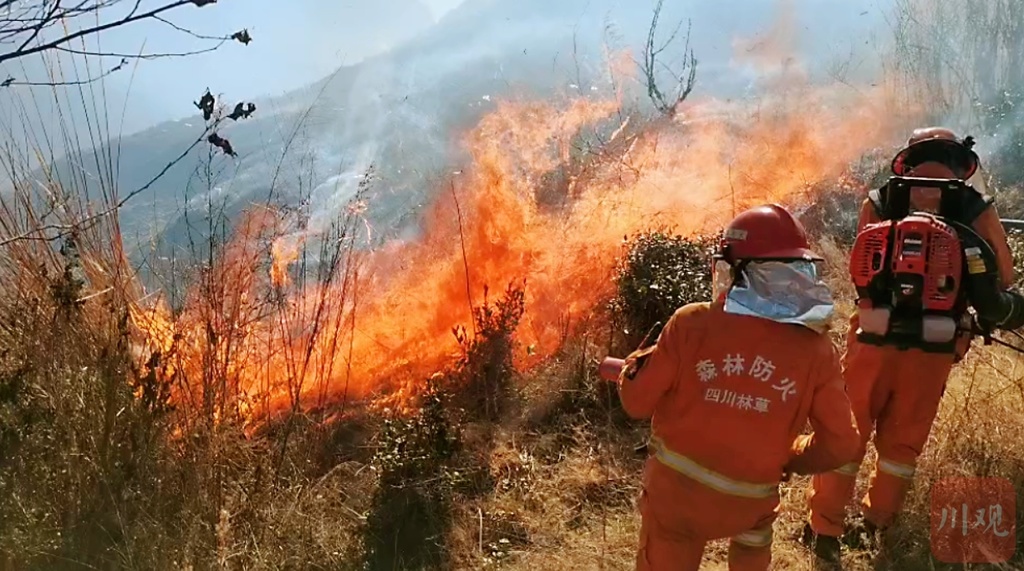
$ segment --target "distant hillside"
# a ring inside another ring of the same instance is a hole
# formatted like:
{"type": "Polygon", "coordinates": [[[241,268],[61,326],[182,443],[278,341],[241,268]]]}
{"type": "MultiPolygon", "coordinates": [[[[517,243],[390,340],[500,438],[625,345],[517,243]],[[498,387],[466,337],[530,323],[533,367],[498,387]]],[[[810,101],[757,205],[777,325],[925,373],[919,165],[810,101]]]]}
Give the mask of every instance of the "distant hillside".
{"type": "MultiPolygon", "coordinates": [[[[299,1],[285,9],[265,10],[255,7],[250,15],[229,7],[212,6],[204,9],[186,6],[171,11],[174,22],[201,35],[224,33],[231,19],[251,29],[255,41],[244,46],[233,41],[217,50],[184,58],[156,58],[133,62],[128,71],[113,73],[87,90],[80,86],[48,87],[45,81],[83,80],[115,66],[117,58],[84,57],[50,52],[0,63],[0,74],[18,82],[4,89],[0,102],[0,127],[9,142],[19,147],[41,144],[47,157],[63,155],[66,137],[74,148],[91,146],[101,137],[134,134],[145,126],[187,115],[204,88],[227,90],[230,97],[279,95],[312,70],[330,69],[330,62],[356,62],[402,44],[434,24],[434,15],[421,0],[382,0],[373,2],[331,2],[299,1]],[[77,137],[61,131],[78,129],[77,137]],[[98,119],[104,132],[97,132],[98,119]],[[24,85],[20,82],[34,82],[38,85],[24,85]],[[106,114],[97,111],[107,105],[106,114]]],[[[215,44],[174,30],[159,21],[143,20],[102,33],[102,51],[135,53],[139,48],[148,53],[201,51],[215,44]]],[[[126,6],[115,2],[100,19],[119,17],[126,6]]],[[[0,173],[0,184],[6,183],[6,173],[0,173]]]]}
{"type": "MultiPolygon", "coordinates": [[[[210,199],[229,214],[274,195],[276,201],[289,201],[319,185],[310,201],[328,213],[344,203],[365,164],[373,159],[383,180],[370,211],[377,230],[396,231],[425,201],[430,190],[426,178],[439,172],[451,156],[454,131],[470,126],[504,94],[522,94],[543,97],[570,92],[579,72],[583,88],[602,87],[602,46],[606,42],[617,48],[638,47],[646,36],[652,6],[625,0],[579,0],[541,1],[468,0],[422,33],[384,54],[339,69],[334,75],[288,94],[260,101],[254,118],[229,125],[220,132],[231,141],[240,157],[232,159],[213,154],[213,193],[202,171],[210,149],[205,143],[124,208],[120,221],[130,246],[160,236],[164,255],[187,244],[190,224],[201,236],[203,205],[210,199]]],[[[756,76],[730,64],[737,36],[752,36],[771,27],[779,3],[772,1],[729,0],[715,3],[669,2],[662,13],[662,38],[683,18],[693,18],[692,44],[700,61],[697,92],[742,96],[756,76]]],[[[118,184],[122,195],[142,186],[202,133],[202,118],[198,115],[154,127],[121,140],[118,184]]],[[[850,39],[866,37],[851,22],[867,29],[880,19],[876,11],[860,17],[873,3],[863,0],[840,6],[818,0],[798,1],[796,34],[804,44],[805,54],[847,53],[850,39]]],[[[71,163],[62,160],[56,170],[67,175],[71,163]]],[[[75,162],[82,165],[96,164],[88,157],[75,162]]]]}

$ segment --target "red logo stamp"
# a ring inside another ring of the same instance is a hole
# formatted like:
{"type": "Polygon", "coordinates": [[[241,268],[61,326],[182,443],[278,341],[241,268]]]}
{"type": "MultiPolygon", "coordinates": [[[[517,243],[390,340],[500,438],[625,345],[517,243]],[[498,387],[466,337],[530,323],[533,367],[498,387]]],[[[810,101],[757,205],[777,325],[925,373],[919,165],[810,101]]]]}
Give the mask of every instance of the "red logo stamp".
{"type": "Polygon", "coordinates": [[[1016,493],[1010,481],[1002,478],[977,478],[965,477],[944,479],[935,483],[931,490],[930,536],[931,550],[935,558],[944,563],[1004,563],[1014,555],[1016,547],[1016,493]]]}

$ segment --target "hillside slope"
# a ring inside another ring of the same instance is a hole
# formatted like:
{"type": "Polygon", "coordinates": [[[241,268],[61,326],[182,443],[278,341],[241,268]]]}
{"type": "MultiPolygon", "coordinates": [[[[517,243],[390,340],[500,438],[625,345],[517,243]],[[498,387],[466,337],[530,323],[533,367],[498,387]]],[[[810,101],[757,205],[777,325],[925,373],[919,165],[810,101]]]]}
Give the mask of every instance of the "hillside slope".
{"type": "MultiPolygon", "coordinates": [[[[563,2],[469,0],[421,34],[391,51],[347,67],[310,86],[277,97],[259,100],[255,117],[222,128],[238,154],[237,160],[218,156],[202,143],[123,209],[120,221],[129,246],[144,249],[159,236],[163,256],[185,248],[191,234],[204,235],[202,214],[210,203],[231,218],[252,202],[294,202],[304,194],[315,209],[328,213],[341,207],[369,162],[375,162],[382,181],[370,206],[370,219],[378,232],[395,233],[410,223],[431,190],[430,178],[458,159],[458,133],[492,108],[498,97],[522,96],[548,99],[558,94],[587,93],[600,97],[612,94],[603,55],[605,47],[635,50],[643,43],[650,21],[650,8],[619,0],[567,0],[563,2]],[[212,156],[212,169],[202,167],[212,156]]],[[[765,65],[787,57],[786,50],[799,50],[818,68],[827,63],[823,53],[841,55],[877,24],[881,14],[865,10],[872,3],[862,0],[840,7],[804,0],[785,12],[786,3],[734,1],[720,3],[669,3],[662,14],[662,38],[667,38],[676,22],[692,17],[692,44],[700,61],[696,96],[712,94],[740,96],[751,91],[765,65]],[[737,54],[756,58],[745,63],[733,61],[737,54]],[[754,38],[749,44],[733,45],[738,37],[754,38]],[[779,46],[776,38],[789,37],[779,46]]],[[[198,115],[158,125],[100,150],[100,155],[112,151],[120,166],[116,182],[122,196],[146,184],[202,133],[202,119],[198,115]]],[[[66,179],[73,171],[70,165],[96,165],[92,155],[72,161],[62,160],[54,168],[66,179]]],[[[230,106],[245,94],[225,94],[225,103],[230,106]]],[[[96,185],[89,175],[79,174],[80,185],[96,185]]]]}

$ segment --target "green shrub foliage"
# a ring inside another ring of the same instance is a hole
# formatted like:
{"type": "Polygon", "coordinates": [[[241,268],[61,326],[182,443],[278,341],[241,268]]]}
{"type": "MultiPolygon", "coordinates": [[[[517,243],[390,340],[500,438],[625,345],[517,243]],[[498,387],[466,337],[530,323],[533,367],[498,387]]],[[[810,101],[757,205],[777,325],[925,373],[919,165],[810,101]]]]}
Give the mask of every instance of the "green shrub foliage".
{"type": "Polygon", "coordinates": [[[710,301],[712,294],[711,258],[718,241],[717,235],[702,235],[687,237],[659,229],[639,233],[627,241],[626,253],[618,267],[616,275],[617,294],[612,303],[612,310],[617,322],[625,334],[628,343],[635,345],[660,321],[663,326],[676,309],[692,302],[710,301]]]}

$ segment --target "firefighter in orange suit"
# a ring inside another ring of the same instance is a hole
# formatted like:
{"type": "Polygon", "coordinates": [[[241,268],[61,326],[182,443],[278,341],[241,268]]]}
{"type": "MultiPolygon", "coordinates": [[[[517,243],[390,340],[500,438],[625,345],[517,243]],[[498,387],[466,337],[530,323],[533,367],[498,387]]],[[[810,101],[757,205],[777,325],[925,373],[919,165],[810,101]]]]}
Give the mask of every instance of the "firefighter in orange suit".
{"type": "MultiPolygon", "coordinates": [[[[915,464],[926,442],[952,367],[967,353],[972,337],[969,331],[960,334],[955,348],[947,354],[862,343],[856,336],[860,317],[856,311],[851,317],[846,352],[843,358],[844,376],[857,421],[861,440],[855,460],[836,470],[814,476],[809,494],[809,520],[804,529],[803,542],[813,547],[820,559],[838,564],[841,538],[845,535],[852,545],[874,544],[878,531],[889,525],[901,508],[915,472],[915,464]],[[846,529],[845,523],[846,507],[852,501],[857,473],[873,430],[878,457],[862,507],[863,519],[846,529]]],[[[893,159],[892,170],[896,176],[967,180],[978,170],[979,162],[971,138],[961,140],[948,129],[932,127],[915,130],[905,147],[893,159]]],[[[1005,290],[1014,282],[1013,260],[1003,228],[991,198],[968,187],[952,209],[961,224],[971,227],[991,248],[996,269],[992,293],[986,299],[1006,299],[1009,308],[990,320],[1005,330],[1020,327],[1020,315],[1010,315],[1022,298],[1005,290]]],[[[882,188],[871,193],[860,209],[858,232],[884,218],[882,188]]],[[[935,188],[910,188],[912,210],[938,212],[940,196],[935,188]]]]}
{"type": "Polygon", "coordinates": [[[698,570],[707,540],[731,538],[728,558],[730,570],[767,570],[771,560],[772,529],[779,505],[778,484],[790,474],[809,474],[833,469],[851,461],[860,442],[842,380],[838,356],[826,332],[832,312],[832,295],[816,274],[819,257],[810,251],[803,227],[782,207],[768,204],[739,214],[726,229],[715,262],[715,301],[690,304],[678,309],[666,324],[654,346],[633,352],[626,360],[618,381],[622,405],[631,418],[652,418],[651,456],[646,463],[639,505],[642,519],[637,560],[637,570],[698,570]],[[809,419],[814,434],[801,435],[809,419]]]}

